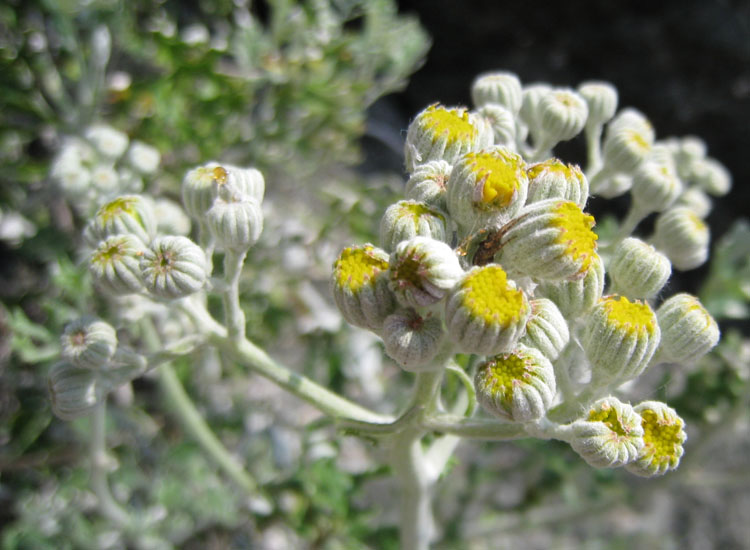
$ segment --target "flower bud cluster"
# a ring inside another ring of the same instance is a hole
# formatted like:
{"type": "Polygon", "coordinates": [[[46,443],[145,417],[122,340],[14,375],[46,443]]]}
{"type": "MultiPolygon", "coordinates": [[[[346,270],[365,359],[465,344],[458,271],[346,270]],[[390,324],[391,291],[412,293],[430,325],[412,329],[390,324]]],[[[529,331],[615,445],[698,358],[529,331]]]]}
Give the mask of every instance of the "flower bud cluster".
{"type": "Polygon", "coordinates": [[[52,163],[51,176],[73,208],[81,215],[89,216],[104,202],[124,193],[140,193],[144,187],[144,178],[151,178],[157,173],[161,159],[159,151],[151,146],[139,141],[130,141],[127,135],[109,126],[103,125],[95,125],[85,129],[81,135],[68,137],[52,163]]]}
{"type": "Polygon", "coordinates": [[[480,74],[470,89],[476,110],[432,104],[413,120],[406,135],[406,198],[388,207],[380,223],[381,249],[369,244],[344,249],[334,264],[331,289],[342,314],[352,324],[372,331],[383,338],[386,353],[406,371],[440,371],[456,352],[481,356],[473,378],[478,402],[490,415],[526,425],[530,434],[550,434],[549,428],[595,467],[625,467],[639,475],[658,475],[677,467],[685,439],[682,420],[665,404],[648,401],[632,407],[611,394],[658,362],[691,362],[709,351],[719,340],[718,326],[695,296],[660,297],[674,269],[691,269],[705,260],[709,236],[701,219],[711,207],[706,195],[727,192],[730,178],[694,138],[658,141],[649,120],[634,108],[618,109],[617,91],[607,82],[587,82],[574,91],[540,84],[525,86],[510,72],[480,74]],[[590,192],[609,198],[630,191],[635,217],[659,212],[651,239],[629,236],[626,226],[615,242],[599,242],[594,217],[585,211],[590,192]],[[587,171],[552,156],[554,145],[585,132],[590,156],[587,171]]]}

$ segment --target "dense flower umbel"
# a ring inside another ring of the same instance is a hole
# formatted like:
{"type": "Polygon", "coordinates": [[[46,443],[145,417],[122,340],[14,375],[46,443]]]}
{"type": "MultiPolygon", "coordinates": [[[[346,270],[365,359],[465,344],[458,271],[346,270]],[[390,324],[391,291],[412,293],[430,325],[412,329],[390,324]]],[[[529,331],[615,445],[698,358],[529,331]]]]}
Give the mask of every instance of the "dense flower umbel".
{"type": "Polygon", "coordinates": [[[420,113],[409,127],[405,148],[407,171],[406,198],[387,209],[381,224],[381,246],[393,250],[389,259],[372,247],[348,249],[361,276],[353,277],[337,263],[333,288],[342,313],[364,327],[363,302],[378,313],[369,327],[383,338],[386,352],[406,370],[438,372],[452,361],[451,353],[482,355],[475,378],[476,398],[486,411],[507,421],[524,423],[527,434],[567,440],[586,461],[597,467],[627,466],[638,475],[656,475],[676,466],[682,451],[682,422],[671,409],[648,402],[637,409],[606,395],[660,361],[689,361],[708,351],[719,339],[718,327],[696,299],[682,295],[666,299],[656,314],[647,300],[659,300],[673,269],[690,269],[702,263],[708,254],[708,231],[702,220],[712,205],[706,193],[721,194],[730,187],[729,174],[707,156],[705,144],[694,138],[659,140],[647,118],[632,107],[618,111],[618,92],[607,82],[586,82],[575,91],[538,84],[525,86],[511,73],[495,72],[480,75],[471,86],[475,111],[432,105],[420,113]],[[601,199],[630,193],[631,210],[614,231],[603,230],[600,244],[593,216],[584,212],[590,190],[601,199]],[[553,156],[555,145],[584,132],[587,152],[586,171],[553,156]],[[631,235],[651,212],[659,212],[653,237],[631,235]],[[374,283],[387,271],[390,292],[374,283]]]}

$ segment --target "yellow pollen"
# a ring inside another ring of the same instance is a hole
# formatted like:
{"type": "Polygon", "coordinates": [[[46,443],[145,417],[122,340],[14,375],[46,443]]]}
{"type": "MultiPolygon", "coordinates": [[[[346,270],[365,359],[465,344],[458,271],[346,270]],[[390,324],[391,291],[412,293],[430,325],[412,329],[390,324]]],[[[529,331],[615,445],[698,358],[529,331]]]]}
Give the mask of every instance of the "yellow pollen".
{"type": "Polygon", "coordinates": [[[644,152],[648,152],[651,148],[650,144],[642,135],[635,131],[629,131],[627,137],[629,142],[635,145],[644,152]]]}
{"type": "Polygon", "coordinates": [[[526,362],[523,357],[513,353],[509,353],[499,355],[487,361],[482,368],[485,370],[483,378],[483,390],[489,392],[494,396],[501,394],[503,403],[511,403],[513,394],[514,383],[523,382],[528,375],[526,362]]]}
{"type": "Polygon", "coordinates": [[[602,422],[613,432],[619,436],[623,437],[628,434],[622,425],[617,413],[613,407],[604,404],[599,411],[592,409],[589,414],[589,421],[594,422],[602,422]]]}
{"type": "Polygon", "coordinates": [[[431,131],[433,143],[442,137],[445,138],[448,144],[453,144],[457,142],[473,142],[477,134],[477,130],[469,121],[468,112],[462,109],[447,109],[436,104],[427,108],[422,117],[422,123],[431,131]]]}
{"type": "Polygon", "coordinates": [[[444,221],[444,217],[440,214],[421,203],[406,202],[400,206],[399,212],[400,216],[411,216],[412,219],[416,224],[421,216],[428,215],[436,216],[437,217],[444,221]]]}
{"type": "Polygon", "coordinates": [[[707,227],[704,221],[699,218],[696,214],[692,212],[688,212],[687,217],[690,222],[694,227],[696,231],[705,232],[707,227]]]}
{"type": "Polygon", "coordinates": [[[519,179],[522,175],[521,160],[519,156],[499,151],[494,152],[470,153],[463,158],[471,162],[471,168],[482,188],[481,205],[488,207],[506,207],[512,200],[516,194],[519,184],[519,179]]]}
{"type": "Polygon", "coordinates": [[[101,207],[96,216],[105,223],[123,213],[136,217],[140,222],[140,219],[134,207],[138,200],[138,197],[120,197],[115,199],[101,207]]]}
{"type": "Polygon", "coordinates": [[[366,246],[361,248],[353,247],[345,248],[334,264],[334,270],[337,282],[341,286],[348,286],[354,293],[367,284],[372,284],[376,275],[380,272],[388,269],[388,262],[375,257],[372,246],[366,246]]]}
{"type": "Polygon", "coordinates": [[[226,183],[228,175],[226,169],[220,166],[218,166],[212,169],[212,176],[214,180],[218,185],[222,185],[226,183]]]}
{"type": "Polygon", "coordinates": [[[555,209],[555,216],[551,224],[561,229],[560,233],[556,240],[559,243],[566,245],[565,253],[573,260],[580,265],[579,273],[585,273],[588,269],[597,247],[596,242],[598,237],[591,228],[596,224],[593,216],[583,213],[579,207],[573,202],[563,201],[555,209]]]}
{"type": "Polygon", "coordinates": [[[642,420],[642,427],[644,431],[645,455],[661,464],[668,463],[671,467],[675,467],[680,457],[679,452],[679,448],[682,443],[681,433],[682,431],[682,422],[679,418],[672,421],[665,419],[660,420],[656,413],[651,410],[645,410],[640,413],[642,420]]]}
{"type": "Polygon", "coordinates": [[[520,319],[525,307],[522,291],[514,289],[508,285],[506,272],[499,266],[495,265],[487,265],[466,276],[461,288],[466,290],[464,297],[464,304],[469,310],[473,316],[481,318],[488,323],[494,323],[506,328],[520,319]]]}
{"type": "Polygon", "coordinates": [[[605,302],[605,309],[608,321],[616,326],[618,330],[623,330],[630,334],[636,333],[639,335],[653,335],[656,327],[656,316],[647,303],[643,303],[639,301],[630,302],[626,297],[615,295],[604,298],[605,302]]]}
{"type": "Polygon", "coordinates": [[[528,169],[527,174],[530,181],[532,181],[542,174],[550,172],[563,175],[567,180],[571,175],[570,167],[554,157],[546,161],[535,164],[528,169]]]}

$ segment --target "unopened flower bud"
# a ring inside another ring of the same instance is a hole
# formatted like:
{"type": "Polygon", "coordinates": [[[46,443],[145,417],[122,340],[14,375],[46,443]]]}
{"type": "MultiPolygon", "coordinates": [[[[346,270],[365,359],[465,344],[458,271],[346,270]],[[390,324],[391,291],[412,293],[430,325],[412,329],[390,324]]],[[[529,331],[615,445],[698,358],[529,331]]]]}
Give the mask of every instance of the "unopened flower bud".
{"type": "Polygon", "coordinates": [[[611,468],[623,466],[636,460],[644,445],[644,431],[641,425],[642,419],[629,404],[626,404],[611,396],[602,399],[593,404],[585,417],[571,424],[572,437],[570,441],[571,447],[590,465],[599,468],[611,468]]]}
{"type": "Polygon", "coordinates": [[[626,469],[631,473],[644,477],[651,477],[664,474],[669,471],[676,469],[684,452],[683,445],[687,438],[684,428],[684,422],[677,414],[675,410],[660,402],[652,401],[646,401],[637,405],[634,409],[641,417],[644,444],[635,460],[626,465],[626,469]]]}
{"type": "Polygon", "coordinates": [[[626,193],[632,188],[633,180],[631,175],[620,172],[610,175],[595,177],[597,184],[595,194],[600,197],[607,199],[611,199],[622,195],[626,193]]]}
{"type": "Polygon", "coordinates": [[[630,237],[623,240],[617,247],[613,255],[608,272],[615,287],[619,293],[631,299],[647,299],[656,295],[665,285],[671,274],[671,264],[668,258],[659,252],[652,246],[637,238],[630,237]]]}
{"type": "Polygon", "coordinates": [[[603,143],[603,149],[604,161],[606,168],[610,173],[619,172],[629,173],[636,169],[649,153],[655,138],[653,128],[643,115],[632,109],[626,109],[617,115],[609,124],[603,143]]]}
{"type": "Polygon", "coordinates": [[[166,236],[155,239],[148,248],[144,250],[140,262],[141,276],[147,290],[160,297],[168,299],[172,299],[184,297],[199,291],[205,283],[207,275],[206,270],[206,256],[203,250],[188,238],[180,236],[166,236]]]}
{"type": "Polygon", "coordinates": [[[513,351],[493,356],[479,365],[474,382],[478,401],[485,410],[497,416],[516,422],[528,422],[542,418],[553,400],[556,392],[556,385],[553,366],[547,358],[538,350],[519,345],[513,351]]]}
{"type": "Polygon", "coordinates": [[[102,291],[115,295],[124,295],[138,292],[144,287],[140,277],[140,257],[143,253],[145,246],[140,240],[129,234],[111,236],[102,241],[91,256],[89,270],[94,280],[95,285],[102,291]]]}
{"type": "Polygon", "coordinates": [[[598,254],[594,254],[589,268],[583,276],[572,280],[554,281],[541,281],[535,290],[537,295],[548,298],[554,302],[565,318],[572,319],[584,314],[593,308],[599,301],[602,296],[605,280],[604,264],[598,254]]]}
{"type": "Polygon", "coordinates": [[[91,127],[86,130],[85,135],[86,139],[104,156],[113,159],[119,158],[126,151],[128,144],[128,137],[123,133],[111,127],[103,125],[97,125],[91,127]]]}
{"type": "Polygon", "coordinates": [[[227,201],[238,201],[244,198],[249,197],[254,199],[260,203],[263,201],[265,189],[265,181],[261,172],[254,168],[244,168],[228,165],[222,165],[213,168],[213,182],[215,191],[215,195],[227,201]]]}
{"type": "Polygon", "coordinates": [[[527,168],[527,174],[529,178],[527,204],[553,198],[568,200],[577,204],[582,209],[587,202],[589,186],[587,179],[579,167],[574,165],[567,165],[554,157],[545,161],[534,164],[527,168]]]}
{"type": "Polygon", "coordinates": [[[642,163],[634,173],[631,193],[634,204],[638,211],[644,214],[662,211],[672,205],[682,191],[682,184],[675,174],[668,165],[648,161],[642,163]]]}
{"type": "Polygon", "coordinates": [[[247,197],[237,201],[227,201],[220,198],[216,199],[213,205],[206,214],[206,221],[209,229],[219,245],[225,249],[237,251],[245,251],[254,245],[258,240],[263,228],[263,214],[262,209],[258,201],[250,197],[247,197]]]}
{"type": "Polygon", "coordinates": [[[609,121],[614,115],[616,111],[618,102],[618,94],[616,88],[610,84],[605,82],[596,82],[592,81],[582,83],[578,88],[578,93],[583,97],[587,104],[588,110],[587,126],[600,125],[609,121]]]}
{"type": "Polygon", "coordinates": [[[593,216],[583,213],[578,205],[573,202],[554,199],[550,199],[530,204],[525,207],[518,216],[501,229],[502,234],[501,247],[494,260],[512,269],[512,272],[542,280],[559,280],[581,277],[586,273],[596,252],[597,235],[591,230],[595,223],[593,216]]]}
{"type": "Polygon", "coordinates": [[[693,211],[686,207],[673,207],[660,214],[656,219],[653,240],[655,246],[666,254],[676,269],[686,271],[702,265],[708,259],[710,235],[708,226],[693,211]]]}
{"type": "Polygon", "coordinates": [[[620,384],[637,376],[647,367],[659,344],[660,332],[656,316],[648,304],[637,301],[631,302],[623,296],[613,295],[603,298],[586,317],[586,323],[581,343],[592,366],[592,385],[599,387],[610,384],[620,384]]]}
{"type": "Polygon", "coordinates": [[[446,227],[446,219],[445,215],[423,203],[412,201],[400,201],[387,208],[380,224],[380,238],[381,246],[387,251],[393,251],[399,243],[417,236],[422,236],[441,241],[448,239],[446,227]]]}
{"type": "Polygon", "coordinates": [[[401,305],[408,307],[423,307],[431,305],[443,299],[463,275],[458,259],[450,246],[442,242],[426,237],[418,236],[398,244],[390,257],[390,287],[401,305]]]}
{"type": "Polygon", "coordinates": [[[98,165],[90,171],[90,184],[104,196],[111,195],[120,189],[120,177],[113,167],[106,165],[98,165]]]}
{"type": "Polygon", "coordinates": [[[441,318],[431,316],[423,317],[414,310],[410,308],[399,310],[385,318],[381,334],[384,344],[386,353],[407,371],[416,372],[441,368],[441,364],[435,365],[431,362],[439,351],[444,334],[441,318]]]}
{"type": "Polygon", "coordinates": [[[704,219],[708,216],[712,208],[712,200],[707,194],[697,187],[690,187],[681,194],[675,203],[675,206],[686,207],[693,211],[699,218],[704,219]]]}
{"type": "Polygon", "coordinates": [[[131,166],[142,174],[151,174],[157,171],[160,161],[160,153],[156,148],[139,141],[133,141],[129,149],[127,155],[127,159],[131,166]]]}
{"type": "Polygon", "coordinates": [[[186,211],[193,219],[202,220],[206,213],[211,207],[215,198],[215,181],[226,178],[226,170],[220,166],[215,162],[210,162],[202,166],[193,169],[187,172],[182,183],[182,200],[186,211]]]}
{"type": "Polygon", "coordinates": [[[694,163],[692,167],[693,173],[691,179],[704,190],[711,195],[716,196],[722,196],[726,194],[730,191],[732,183],[731,175],[727,169],[720,163],[714,159],[710,158],[706,158],[694,163]]]}
{"type": "Polygon", "coordinates": [[[540,105],[542,98],[548,94],[553,89],[545,84],[531,84],[533,85],[524,86],[522,90],[522,104],[519,113],[520,117],[527,126],[535,131],[538,129],[541,123],[540,116],[540,105]]]}
{"type": "Polygon", "coordinates": [[[138,195],[124,195],[113,200],[101,207],[87,226],[84,234],[86,239],[92,246],[96,246],[101,240],[114,235],[130,234],[146,245],[153,237],[156,230],[156,220],[151,199],[138,195]]]}
{"type": "Polygon", "coordinates": [[[520,109],[522,98],[522,90],[520,81],[516,75],[509,72],[500,71],[481,74],[475,80],[472,85],[471,90],[472,101],[477,108],[490,104],[497,104],[507,109],[513,115],[517,114],[520,109]]]}
{"type": "Polygon", "coordinates": [[[570,140],[583,130],[588,114],[588,108],[585,100],[575,91],[567,89],[553,89],[542,97],[539,104],[539,118],[541,134],[541,140],[549,143],[550,147],[559,142],[570,140]]]}
{"type": "Polygon", "coordinates": [[[551,361],[556,360],[569,341],[569,330],[567,322],[558,308],[551,300],[544,298],[530,300],[531,313],[526,325],[525,334],[520,338],[519,343],[538,350],[551,361]]]}
{"type": "Polygon", "coordinates": [[[346,321],[355,326],[380,332],[385,318],[393,312],[396,304],[395,299],[388,286],[389,255],[384,251],[369,244],[361,246],[345,248],[334,263],[331,284],[332,292],[336,303],[346,321]]]}
{"type": "Polygon", "coordinates": [[[452,170],[452,166],[443,160],[438,160],[425,163],[418,166],[412,173],[406,184],[405,191],[406,198],[428,204],[441,210],[445,210],[445,199],[447,184],[452,170]]]}
{"type": "Polygon", "coordinates": [[[103,397],[104,391],[96,373],[90,369],[77,367],[67,362],[61,362],[52,367],[48,375],[48,388],[53,412],[61,419],[69,421],[89,414],[103,397]]]}
{"type": "Polygon", "coordinates": [[[719,328],[716,322],[697,298],[688,294],[681,293],[671,297],[663,303],[657,310],[657,317],[661,332],[661,340],[659,352],[660,358],[677,363],[691,363],[695,362],[708,352],[718,343],[720,336],[719,328]]]}
{"type": "Polygon", "coordinates": [[[454,166],[448,185],[446,200],[447,209],[452,219],[463,228],[471,229],[478,226],[500,225],[511,219],[522,207],[526,199],[528,182],[523,158],[500,147],[476,153],[470,153],[462,157],[454,166]]]}
{"type": "Polygon", "coordinates": [[[505,272],[499,265],[491,264],[482,267],[477,266],[468,271],[452,291],[446,303],[445,321],[449,338],[457,344],[464,352],[491,355],[509,351],[514,347],[523,333],[531,310],[527,297],[512,281],[508,280],[505,272]]]}
{"type": "Polygon", "coordinates": [[[477,113],[488,121],[493,130],[494,144],[504,147],[510,150],[515,150],[516,144],[516,135],[517,125],[513,114],[505,107],[495,104],[490,103],[478,108],[477,113]]]}
{"type": "Polygon", "coordinates": [[[106,322],[91,316],[84,316],[66,325],[61,340],[62,356],[70,361],[77,367],[92,369],[104,369],[116,352],[118,342],[115,329],[106,322]]]}
{"type": "Polygon", "coordinates": [[[481,150],[492,144],[493,132],[488,122],[479,116],[468,112],[463,108],[448,108],[435,104],[422,111],[409,126],[405,144],[405,159],[407,171],[412,172],[421,164],[435,160],[444,160],[452,165],[461,156],[469,152],[481,150]]]}

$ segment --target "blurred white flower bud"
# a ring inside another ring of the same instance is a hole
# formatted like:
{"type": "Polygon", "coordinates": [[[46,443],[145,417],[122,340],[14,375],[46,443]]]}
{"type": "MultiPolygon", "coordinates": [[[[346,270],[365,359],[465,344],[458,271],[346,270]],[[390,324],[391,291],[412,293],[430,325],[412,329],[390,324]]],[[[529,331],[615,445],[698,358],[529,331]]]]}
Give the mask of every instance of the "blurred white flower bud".
{"type": "Polygon", "coordinates": [[[653,240],[656,247],[666,254],[676,269],[686,271],[702,265],[708,259],[710,238],[709,227],[692,210],[686,207],[673,207],[660,214],[656,219],[653,240]]]}
{"type": "Polygon", "coordinates": [[[133,141],[127,153],[127,159],[132,167],[142,174],[154,174],[158,168],[161,159],[159,151],[155,148],[140,141],[133,141]]]}
{"type": "Polygon", "coordinates": [[[157,237],[143,253],[140,262],[141,276],[147,290],[160,297],[168,299],[182,298],[198,291],[204,286],[207,277],[206,268],[206,255],[201,248],[186,237],[180,236],[157,237]]]}
{"type": "Polygon", "coordinates": [[[631,299],[648,299],[656,295],[665,285],[671,274],[671,264],[668,258],[656,250],[650,245],[637,238],[630,237],[623,240],[617,247],[613,255],[608,272],[617,292],[631,299]]]}
{"type": "Polygon", "coordinates": [[[84,135],[100,154],[110,159],[116,159],[122,156],[128,146],[128,138],[125,134],[105,125],[96,125],[90,127],[86,130],[84,135]]]}
{"type": "Polygon", "coordinates": [[[618,94],[616,88],[607,82],[589,81],[580,84],[577,91],[583,97],[587,104],[588,110],[587,126],[601,125],[611,120],[616,111],[618,102],[618,94]]]}
{"type": "Polygon", "coordinates": [[[522,90],[520,81],[516,75],[509,72],[500,71],[481,74],[474,81],[471,88],[472,101],[477,109],[488,104],[496,104],[501,106],[508,110],[512,116],[516,115],[520,110],[522,99],[522,90]]]}
{"type": "Polygon", "coordinates": [[[681,293],[671,297],[663,303],[657,310],[657,317],[662,336],[659,351],[659,357],[668,361],[683,363],[695,363],[718,343],[720,336],[719,328],[716,322],[697,298],[688,294],[681,293]]]}
{"type": "Polygon", "coordinates": [[[53,412],[60,418],[69,421],[89,414],[104,396],[104,390],[99,382],[97,374],[90,369],[80,368],[66,362],[60,362],[51,368],[48,375],[48,388],[53,412]]]}
{"type": "Polygon", "coordinates": [[[104,369],[114,355],[118,344],[116,333],[114,328],[106,322],[91,316],[85,316],[71,322],[66,325],[61,338],[61,344],[62,356],[78,367],[92,369],[104,369]]]}

